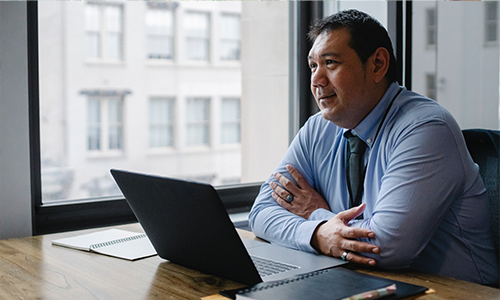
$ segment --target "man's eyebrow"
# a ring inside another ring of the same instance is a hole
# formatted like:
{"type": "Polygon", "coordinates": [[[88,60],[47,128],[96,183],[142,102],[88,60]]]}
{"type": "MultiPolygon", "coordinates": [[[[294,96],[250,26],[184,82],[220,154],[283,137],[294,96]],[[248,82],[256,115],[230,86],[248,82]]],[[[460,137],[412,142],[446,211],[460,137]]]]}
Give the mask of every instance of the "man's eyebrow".
{"type": "MultiPolygon", "coordinates": [[[[322,54],[321,53],[320,57],[339,57],[342,56],[334,52],[327,52],[322,54]]],[[[310,55],[308,55],[308,60],[311,60],[312,58],[312,56],[310,55]]]]}

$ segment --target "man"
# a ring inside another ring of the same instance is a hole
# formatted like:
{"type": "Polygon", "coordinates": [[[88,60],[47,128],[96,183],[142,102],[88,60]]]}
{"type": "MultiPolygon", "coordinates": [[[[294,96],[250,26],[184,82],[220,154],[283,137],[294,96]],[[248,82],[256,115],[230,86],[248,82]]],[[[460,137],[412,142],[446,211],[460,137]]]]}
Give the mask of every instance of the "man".
{"type": "Polygon", "coordinates": [[[363,264],[388,268],[409,268],[483,284],[498,284],[498,266],[491,236],[487,195],[478,171],[468,152],[459,127],[451,115],[435,101],[404,89],[397,84],[397,68],[390,40],[386,31],[378,22],[366,14],[355,10],[349,10],[333,15],[313,24],[309,36],[314,43],[308,57],[311,73],[311,90],[321,111],[310,118],[299,132],[275,172],[262,187],[250,214],[250,226],[256,235],[274,243],[310,252],[316,252],[363,264]],[[365,151],[349,153],[355,143],[356,136],[363,141],[365,151]],[[359,181],[347,174],[346,169],[360,169],[359,181]],[[360,156],[362,166],[351,165],[351,157],[360,156]]]}

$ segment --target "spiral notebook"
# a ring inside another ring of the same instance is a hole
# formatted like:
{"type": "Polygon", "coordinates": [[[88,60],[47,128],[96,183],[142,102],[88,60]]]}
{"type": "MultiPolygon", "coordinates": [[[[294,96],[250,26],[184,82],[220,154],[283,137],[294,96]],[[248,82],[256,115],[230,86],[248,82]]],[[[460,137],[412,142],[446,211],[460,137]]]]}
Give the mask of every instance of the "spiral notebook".
{"type": "Polygon", "coordinates": [[[51,244],[55,245],[80,250],[94,252],[106,255],[120,258],[128,260],[135,260],[155,255],[157,254],[146,234],[133,232],[117,229],[108,229],[110,230],[101,231],[72,237],[53,240],[51,244]]]}
{"type": "Polygon", "coordinates": [[[383,288],[396,283],[396,291],[392,294],[383,297],[384,300],[389,300],[402,299],[424,293],[428,288],[402,282],[364,274],[340,267],[307,273],[283,280],[261,283],[255,285],[251,287],[233,290],[221,291],[222,295],[232,299],[268,299],[279,300],[284,299],[288,300],[293,299],[323,300],[346,299],[350,299],[354,295],[383,288]]]}

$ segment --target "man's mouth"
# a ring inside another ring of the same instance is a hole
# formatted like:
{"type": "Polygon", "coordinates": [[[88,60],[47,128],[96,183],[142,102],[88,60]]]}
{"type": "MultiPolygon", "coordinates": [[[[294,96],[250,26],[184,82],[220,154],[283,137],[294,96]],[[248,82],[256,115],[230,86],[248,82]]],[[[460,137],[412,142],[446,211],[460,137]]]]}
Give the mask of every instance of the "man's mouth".
{"type": "Polygon", "coordinates": [[[336,94],[331,94],[333,95],[329,95],[323,96],[323,95],[318,98],[320,102],[321,101],[326,100],[330,98],[332,98],[336,96],[336,94]]]}

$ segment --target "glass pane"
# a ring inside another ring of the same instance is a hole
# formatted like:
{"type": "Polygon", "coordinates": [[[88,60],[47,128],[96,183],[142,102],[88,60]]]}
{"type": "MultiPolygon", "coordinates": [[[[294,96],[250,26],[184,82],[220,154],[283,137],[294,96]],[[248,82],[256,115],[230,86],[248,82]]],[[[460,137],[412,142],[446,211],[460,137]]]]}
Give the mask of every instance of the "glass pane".
{"type": "Polygon", "coordinates": [[[186,35],[190,37],[207,38],[209,37],[209,15],[206,13],[189,12],[184,16],[185,20],[184,25],[186,35]]]}
{"type": "Polygon", "coordinates": [[[194,1],[164,2],[159,6],[146,1],[105,2],[67,1],[39,1],[39,19],[40,119],[43,203],[120,195],[109,173],[111,167],[186,179],[199,180],[213,184],[261,182],[266,179],[281,159],[289,144],[288,33],[289,3],[282,1],[264,2],[242,1],[194,1]],[[247,27],[237,36],[234,27],[227,32],[226,46],[221,47],[222,15],[241,16],[247,27]],[[145,58],[153,56],[172,58],[175,51],[184,54],[166,64],[155,64],[145,58]],[[240,59],[229,67],[220,65],[221,57],[237,57],[235,49],[242,48],[240,59]],[[192,58],[207,61],[201,66],[185,63],[190,52],[192,58]],[[224,99],[241,99],[240,108],[235,104],[223,104],[224,99]],[[122,65],[109,64],[109,58],[123,59],[122,65]],[[154,13],[151,18],[150,11],[167,11],[171,13],[154,13]],[[280,134],[269,135],[269,127],[280,134]],[[217,37],[217,43],[210,43],[211,37],[217,37]],[[214,53],[212,62],[208,59],[210,53],[214,53]],[[164,99],[175,99],[175,105],[171,102],[164,99]],[[131,38],[124,44],[124,37],[131,38]]]}
{"type": "Polygon", "coordinates": [[[100,150],[101,126],[101,102],[99,99],[91,98],[88,102],[88,117],[87,115],[88,123],[88,150],[100,150]]]}
{"type": "Polygon", "coordinates": [[[109,33],[107,34],[106,53],[106,57],[109,58],[120,59],[121,57],[121,44],[122,46],[121,37],[121,33],[109,33]]]}
{"type": "Polygon", "coordinates": [[[221,142],[224,144],[239,143],[241,139],[240,136],[241,132],[240,121],[241,116],[240,107],[240,99],[232,99],[222,99],[221,120],[222,121],[221,128],[221,142]]]}
{"type": "Polygon", "coordinates": [[[241,36],[241,30],[240,17],[237,15],[222,15],[221,18],[221,38],[224,39],[234,39],[239,40],[241,36]]]}
{"type": "Polygon", "coordinates": [[[150,143],[150,147],[166,147],[173,146],[173,99],[151,99],[149,109],[149,119],[150,129],[149,133],[150,143]]]}
{"type": "Polygon", "coordinates": [[[240,100],[238,99],[223,99],[222,102],[222,107],[221,118],[222,122],[232,122],[239,121],[240,119],[240,100]]]}
{"type": "Polygon", "coordinates": [[[159,35],[173,35],[173,11],[169,10],[149,9],[146,14],[146,29],[148,34],[159,35]]]}
{"type": "Polygon", "coordinates": [[[85,29],[88,31],[100,31],[101,26],[100,23],[101,22],[100,17],[100,11],[99,6],[95,5],[90,5],[90,4],[85,6],[85,29]]]}
{"type": "Polygon", "coordinates": [[[240,42],[238,41],[226,40],[222,40],[220,45],[221,49],[221,60],[239,60],[240,58],[240,42]]]}
{"type": "Polygon", "coordinates": [[[209,47],[208,40],[204,39],[194,38],[188,38],[186,42],[187,58],[191,60],[208,60],[208,49],[209,47]]]}
{"type": "Polygon", "coordinates": [[[483,1],[474,2],[470,1],[453,2],[435,1],[413,1],[412,79],[412,89],[437,101],[451,112],[458,122],[462,129],[473,128],[481,128],[496,129],[500,128],[499,109],[499,62],[500,53],[498,44],[495,39],[497,28],[498,5],[483,1]],[[436,47],[427,47],[434,44],[436,47]],[[488,32],[494,32],[490,36],[488,32]]]}
{"type": "Polygon", "coordinates": [[[89,58],[96,58],[100,57],[100,37],[99,33],[89,32],[87,32],[85,43],[86,51],[86,56],[89,58]]]}
{"type": "Polygon", "coordinates": [[[191,146],[204,145],[208,144],[209,140],[209,99],[199,98],[193,99],[188,99],[187,103],[186,112],[187,113],[186,118],[187,122],[186,135],[187,146],[191,146]]]}
{"type": "Polygon", "coordinates": [[[172,59],[173,55],[173,42],[172,38],[173,34],[173,10],[157,9],[149,9],[146,14],[146,28],[148,36],[147,40],[148,58],[172,59]]]}
{"type": "Polygon", "coordinates": [[[119,33],[122,31],[121,18],[121,8],[118,6],[104,6],[105,11],[106,25],[106,30],[110,32],[119,33]]]}

